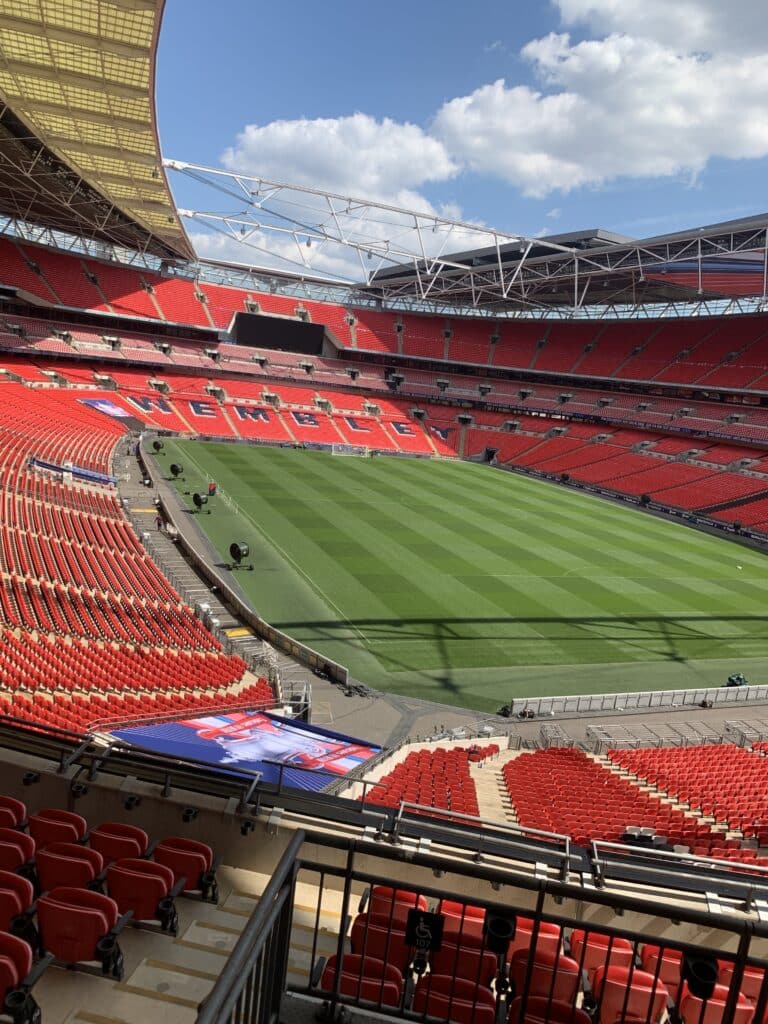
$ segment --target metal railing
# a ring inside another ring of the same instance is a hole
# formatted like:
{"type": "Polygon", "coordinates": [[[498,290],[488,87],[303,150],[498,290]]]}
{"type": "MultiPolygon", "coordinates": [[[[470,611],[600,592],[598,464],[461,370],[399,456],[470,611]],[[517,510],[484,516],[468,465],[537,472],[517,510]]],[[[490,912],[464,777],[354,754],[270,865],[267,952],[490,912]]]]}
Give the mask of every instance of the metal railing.
{"type": "Polygon", "coordinates": [[[585,892],[568,883],[526,876],[510,890],[498,870],[483,864],[462,866],[431,852],[414,851],[405,857],[398,850],[310,833],[303,854],[295,836],[217,984],[198,1016],[198,1024],[259,1024],[276,1020],[284,979],[286,991],[324,1003],[324,1020],[335,1021],[342,1006],[355,1006],[397,1019],[422,1020],[524,1021],[529,1004],[532,1016],[544,1023],[583,1021],[576,1006],[591,1010],[595,1021],[630,1020],[657,1024],[669,1014],[670,1020],[734,1022],[763,1021],[768,1001],[767,925],[741,916],[671,905],[654,898],[595,890],[585,892]],[[386,964],[386,973],[371,973],[371,960],[386,964]],[[289,915],[297,885],[302,885],[300,902],[289,915]],[[291,935],[277,956],[280,938],[291,935]]]}
{"type": "Polygon", "coordinates": [[[513,717],[525,711],[532,711],[534,716],[573,715],[582,713],[615,712],[624,714],[687,707],[695,707],[768,702],[768,685],[747,685],[738,687],[712,687],[706,688],[588,694],[565,696],[517,699],[513,701],[512,712],[513,717]]]}
{"type": "Polygon", "coordinates": [[[197,1017],[198,1024],[218,1024],[223,1021],[232,1024],[276,1024],[285,987],[296,875],[298,870],[298,856],[305,839],[305,833],[299,830],[294,835],[262,895],[258,905],[243,931],[213,988],[203,1003],[197,1017]]]}

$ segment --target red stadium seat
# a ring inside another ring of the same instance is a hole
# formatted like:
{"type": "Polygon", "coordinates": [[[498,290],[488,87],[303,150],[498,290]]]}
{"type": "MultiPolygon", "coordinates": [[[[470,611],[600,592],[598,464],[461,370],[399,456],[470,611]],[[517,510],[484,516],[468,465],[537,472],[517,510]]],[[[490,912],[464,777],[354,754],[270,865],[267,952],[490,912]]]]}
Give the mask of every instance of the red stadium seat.
{"type": "Polygon", "coordinates": [[[23,802],[7,796],[0,795],[0,827],[17,828],[24,827],[27,822],[27,809],[23,802]]]}
{"type": "Polygon", "coordinates": [[[8,932],[22,939],[37,950],[39,943],[37,930],[33,922],[34,912],[34,889],[32,883],[26,878],[12,872],[0,871],[0,931],[8,932]]]}
{"type": "Polygon", "coordinates": [[[474,918],[483,921],[486,914],[485,908],[475,906],[461,903],[449,900],[441,899],[437,906],[437,912],[447,916],[456,917],[460,919],[474,918]]]}
{"type": "Polygon", "coordinates": [[[396,925],[391,927],[387,916],[363,913],[358,915],[353,922],[350,934],[351,949],[354,954],[383,961],[404,971],[412,959],[412,952],[406,943],[404,931],[396,925]]]}
{"type": "Polygon", "coordinates": [[[88,828],[86,820],[81,815],[56,808],[47,808],[39,811],[29,819],[29,832],[34,839],[38,848],[42,848],[51,843],[58,842],[66,842],[77,843],[85,838],[88,828]]]}
{"type": "MultiPolygon", "coordinates": [[[[715,985],[712,995],[708,1000],[704,1001],[691,994],[686,982],[683,987],[679,1007],[679,1015],[683,1024],[721,1024],[729,992],[729,987],[721,984],[715,985]]],[[[749,1000],[740,991],[733,1017],[733,1024],[751,1024],[754,1014],[755,1008],[749,1000]]]]}
{"type": "Polygon", "coordinates": [[[570,938],[571,955],[587,973],[591,984],[598,967],[610,965],[627,967],[631,965],[634,953],[632,944],[625,939],[610,936],[595,932],[586,932],[580,929],[574,929],[570,938]]]}
{"type": "Polygon", "coordinates": [[[517,997],[511,1000],[507,1020],[509,1024],[592,1024],[589,1014],[570,1003],[549,999],[543,996],[529,996],[526,1002],[524,1022],[520,1016],[522,1005],[522,997],[517,997]]]}
{"type": "Polygon", "coordinates": [[[177,935],[178,917],[175,905],[175,897],[183,888],[185,881],[182,876],[174,885],[174,875],[171,869],[159,863],[137,858],[124,858],[112,864],[107,873],[108,894],[117,903],[120,913],[132,912],[132,921],[145,922],[159,921],[161,930],[177,935]]]}
{"type": "Polygon", "coordinates": [[[365,957],[354,954],[347,954],[342,958],[340,971],[336,970],[338,961],[335,955],[329,958],[323,970],[318,989],[324,992],[333,992],[339,974],[339,995],[393,1007],[400,1006],[403,990],[403,975],[395,966],[373,957],[365,957]]]}
{"type": "Polygon", "coordinates": [[[681,981],[681,975],[683,956],[679,950],[668,948],[663,949],[657,945],[647,944],[641,949],[640,957],[642,968],[651,975],[658,976],[673,996],[677,994],[681,981]]]}
{"type": "Polygon", "coordinates": [[[67,965],[86,964],[94,961],[101,964],[101,973],[120,981],[123,976],[123,956],[116,938],[125,922],[119,915],[117,903],[107,896],[84,889],[61,887],[41,896],[37,905],[42,947],[60,962],[67,965]]]}
{"type": "Polygon", "coordinates": [[[462,1024],[494,1024],[496,1016],[496,1004],[492,991],[485,986],[448,975],[428,974],[421,977],[416,987],[413,1004],[413,1012],[462,1024]]]}
{"type": "Polygon", "coordinates": [[[92,849],[97,850],[107,864],[124,858],[137,857],[143,857],[148,850],[149,842],[147,833],[139,827],[120,823],[106,822],[91,830],[89,837],[89,843],[92,849]]]}
{"type": "Polygon", "coordinates": [[[20,873],[33,880],[37,878],[34,865],[36,846],[34,839],[28,835],[10,828],[0,827],[0,870],[20,873]]]}
{"type": "Polygon", "coordinates": [[[442,946],[440,950],[431,954],[430,961],[431,967],[435,974],[448,975],[477,984],[488,985],[497,972],[497,957],[478,940],[474,940],[469,936],[467,945],[450,942],[452,933],[444,929],[442,946]]]}
{"type": "MultiPolygon", "coordinates": [[[[560,927],[550,922],[540,921],[536,941],[536,952],[544,951],[554,955],[560,951],[562,936],[560,927]]],[[[528,918],[518,916],[516,920],[516,928],[515,935],[510,944],[509,951],[510,960],[517,950],[530,951],[533,939],[534,921],[528,918]]]]}
{"type": "MultiPolygon", "coordinates": [[[[741,993],[747,997],[752,1003],[757,1004],[766,977],[764,969],[755,966],[745,965],[743,973],[740,988],[741,993]]],[[[718,981],[725,986],[730,986],[734,971],[734,962],[720,960],[719,965],[719,974],[718,981]]]]}
{"type": "Polygon", "coordinates": [[[79,888],[90,887],[100,889],[100,883],[97,879],[103,869],[103,858],[99,852],[75,843],[61,842],[53,842],[37,853],[36,862],[41,891],[46,892],[57,887],[68,886],[79,888]]]}
{"type": "Polygon", "coordinates": [[[407,890],[393,889],[387,886],[374,886],[370,893],[369,903],[367,908],[370,913],[385,917],[394,924],[405,925],[409,913],[412,909],[427,910],[427,900],[422,896],[407,890]]]}
{"type": "MultiPolygon", "coordinates": [[[[579,987],[580,976],[578,962],[570,957],[537,948],[533,960],[533,968],[531,972],[529,994],[568,1003],[574,1001],[579,987]]],[[[516,995],[522,994],[528,971],[530,955],[526,950],[517,950],[512,956],[510,964],[510,976],[516,995]]]]}
{"type": "Polygon", "coordinates": [[[199,893],[202,899],[215,903],[218,898],[218,887],[215,876],[215,867],[213,853],[210,847],[203,843],[181,837],[169,837],[160,842],[156,847],[153,854],[155,861],[168,867],[173,871],[175,883],[185,878],[184,894],[199,893]]]}
{"type": "Polygon", "coordinates": [[[597,1020],[600,1024],[623,1024],[628,1021],[635,1022],[643,1021],[654,1024],[660,1021],[667,1008],[669,993],[663,982],[647,972],[624,967],[609,966],[597,968],[593,989],[593,994],[598,1003],[597,1020]]]}
{"type": "Polygon", "coordinates": [[[33,956],[31,946],[19,937],[0,931],[0,1006],[5,1014],[9,1015],[15,1024],[39,1024],[41,1018],[40,1009],[31,994],[31,989],[50,963],[52,958],[48,956],[43,956],[33,968],[33,956]]]}

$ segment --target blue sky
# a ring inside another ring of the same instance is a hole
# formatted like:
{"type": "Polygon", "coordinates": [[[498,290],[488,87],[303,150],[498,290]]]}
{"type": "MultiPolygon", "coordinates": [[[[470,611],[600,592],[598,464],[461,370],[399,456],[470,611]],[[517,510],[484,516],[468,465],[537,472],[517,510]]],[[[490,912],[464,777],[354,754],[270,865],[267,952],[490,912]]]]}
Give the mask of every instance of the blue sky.
{"type": "MultiPolygon", "coordinates": [[[[210,0],[167,0],[158,64],[158,114],[164,156],[239,169],[404,205],[422,205],[528,236],[598,226],[638,237],[763,212],[768,150],[768,33],[762,0],[647,0],[639,5],[626,0],[488,0],[476,8],[451,0],[418,4],[394,0],[382,5],[338,0],[326,5],[300,0],[275,6],[247,0],[223,0],[214,19],[210,0]]],[[[179,206],[212,208],[217,201],[175,175],[171,179],[179,206]]]]}

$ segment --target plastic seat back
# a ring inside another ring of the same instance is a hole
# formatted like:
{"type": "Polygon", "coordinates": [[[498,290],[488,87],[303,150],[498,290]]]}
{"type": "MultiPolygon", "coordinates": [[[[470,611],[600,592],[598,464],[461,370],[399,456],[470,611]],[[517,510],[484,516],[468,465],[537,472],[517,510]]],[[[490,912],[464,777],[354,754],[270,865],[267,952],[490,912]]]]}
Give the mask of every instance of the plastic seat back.
{"type": "Polygon", "coordinates": [[[367,908],[370,913],[383,916],[404,926],[407,921],[410,910],[415,909],[426,911],[428,907],[426,898],[408,890],[393,889],[387,886],[374,886],[371,892],[369,903],[367,908]]]}
{"type": "Polygon", "coordinates": [[[399,1006],[402,997],[403,985],[402,973],[394,966],[376,958],[347,954],[342,958],[341,971],[337,972],[337,956],[332,956],[327,962],[320,981],[320,989],[325,992],[332,992],[335,986],[337,973],[339,973],[339,993],[348,997],[394,1007],[399,1006]]]}
{"type": "Polygon", "coordinates": [[[641,949],[640,958],[643,970],[655,976],[658,971],[658,976],[674,996],[680,987],[683,956],[679,950],[668,948],[663,949],[657,945],[647,944],[641,949]]]}
{"type": "Polygon", "coordinates": [[[14,962],[11,958],[0,954],[0,1000],[4,1000],[7,993],[14,988],[18,986],[21,980],[14,962]]]}
{"type": "Polygon", "coordinates": [[[438,903],[437,912],[447,916],[462,919],[474,918],[484,921],[486,913],[485,908],[443,899],[438,903]]]}
{"type": "Polygon", "coordinates": [[[91,831],[89,835],[89,841],[91,848],[96,850],[104,857],[105,864],[125,858],[141,857],[146,853],[149,843],[148,835],[144,830],[136,826],[119,823],[106,822],[91,831]]]}
{"type": "MultiPolygon", "coordinates": [[[[753,1003],[757,1004],[765,978],[765,973],[762,969],[755,966],[745,965],[740,986],[740,992],[753,1003]]],[[[726,961],[719,961],[719,982],[726,986],[730,985],[734,970],[734,964],[726,961]]]]}
{"type": "Polygon", "coordinates": [[[350,935],[352,953],[369,958],[378,959],[403,971],[412,958],[412,952],[406,944],[404,931],[396,926],[391,927],[388,918],[381,916],[364,913],[357,915],[353,923],[350,935]]]}
{"type": "Polygon", "coordinates": [[[475,917],[467,917],[461,918],[450,915],[445,918],[443,933],[443,941],[455,946],[462,946],[480,948],[485,944],[484,929],[484,919],[475,917]]]}
{"type": "MultiPolygon", "coordinates": [[[[560,951],[561,941],[561,929],[556,924],[541,921],[539,925],[536,940],[536,950],[554,954],[560,951]]],[[[517,950],[530,951],[533,938],[534,922],[530,919],[518,916],[516,920],[516,931],[509,948],[509,955],[510,961],[517,950]]]]}
{"type": "Polygon", "coordinates": [[[115,924],[118,916],[117,904],[107,896],[87,890],[61,886],[38,899],[38,920],[44,949],[52,953],[58,960],[68,963],[97,960],[97,946],[115,924]]]}
{"type": "MultiPolygon", "coordinates": [[[[27,993],[21,992],[22,1002],[13,1008],[2,1005],[11,992],[20,986],[31,970],[33,958],[31,947],[25,942],[15,936],[0,932],[0,1006],[9,1016],[14,1010],[23,1008],[30,1012],[33,1006],[37,1011],[36,1005],[29,997],[27,993]]],[[[21,1014],[20,1020],[30,1019],[21,1014]]]]}
{"type": "Polygon", "coordinates": [[[484,985],[488,984],[497,971],[497,957],[480,944],[468,946],[456,945],[446,941],[444,931],[444,939],[440,950],[432,954],[430,961],[433,973],[441,975],[447,975],[473,983],[484,985]]]}
{"type": "Polygon", "coordinates": [[[14,964],[19,980],[23,980],[32,968],[33,954],[31,947],[21,939],[13,935],[5,933],[0,933],[0,956],[8,959],[14,964]]]}
{"type": "Polygon", "coordinates": [[[483,986],[470,986],[472,991],[465,987],[449,991],[444,990],[440,987],[430,986],[431,975],[423,976],[416,988],[413,1005],[413,1010],[417,1013],[461,1024],[494,1024],[496,1017],[496,1004],[490,991],[483,986]]]}
{"type": "Polygon", "coordinates": [[[87,822],[81,815],[56,808],[47,808],[39,811],[29,819],[29,831],[39,849],[54,842],[71,842],[75,843],[82,839],[87,833],[87,822]]]}
{"type": "Polygon", "coordinates": [[[30,881],[15,873],[0,871],[0,929],[4,932],[10,931],[15,918],[31,907],[34,900],[34,890],[30,881]]]}
{"type": "Polygon", "coordinates": [[[63,886],[86,887],[91,884],[103,868],[103,858],[99,852],[74,843],[64,842],[54,842],[38,852],[36,861],[41,890],[46,891],[63,886]]]}
{"type": "Polygon", "coordinates": [[[129,911],[133,911],[133,919],[137,921],[162,920],[160,904],[168,895],[174,884],[174,878],[172,870],[164,865],[136,858],[126,858],[112,864],[107,873],[107,883],[109,895],[117,904],[121,914],[129,911]]]}
{"type": "Polygon", "coordinates": [[[27,815],[27,809],[23,802],[11,797],[0,795],[0,825],[4,827],[15,828],[19,826],[26,821],[27,815]]]}
{"type": "Polygon", "coordinates": [[[175,882],[182,877],[186,879],[184,892],[195,891],[200,888],[201,877],[212,868],[213,856],[211,848],[205,844],[179,837],[169,837],[157,845],[153,854],[155,861],[168,867],[173,871],[175,882]]]}
{"type": "MultiPolygon", "coordinates": [[[[679,1015],[684,1024],[721,1024],[730,988],[726,985],[716,984],[712,996],[705,1002],[692,994],[685,982],[680,999],[679,1015]]],[[[742,992],[739,992],[737,1003],[734,1013],[733,1020],[734,1024],[750,1024],[754,1016],[755,1007],[749,1002],[742,992]]]]}
{"type": "MultiPolygon", "coordinates": [[[[579,963],[571,957],[537,948],[533,961],[533,965],[530,980],[529,996],[541,996],[562,1002],[574,1002],[579,986],[580,978],[579,963]]],[[[526,950],[517,950],[511,958],[510,976],[515,988],[515,995],[522,994],[527,976],[530,957],[526,950]]]]}
{"type": "Polygon", "coordinates": [[[591,982],[597,967],[610,965],[629,967],[633,959],[633,948],[631,943],[626,939],[608,936],[603,934],[576,929],[572,932],[570,941],[572,957],[586,970],[591,982]]]}
{"type": "Polygon", "coordinates": [[[595,975],[594,993],[599,1005],[599,1024],[617,1024],[617,1022],[642,1021],[652,1024],[659,1021],[666,1010],[669,994],[665,983],[646,971],[614,966],[597,968],[595,975]]]}
{"type": "Polygon", "coordinates": [[[511,1001],[507,1019],[509,1024],[592,1024],[591,1017],[583,1010],[576,1007],[570,1003],[554,1000],[541,996],[530,996],[526,1002],[524,1021],[521,1020],[522,998],[517,997],[511,1001]]]}
{"type": "Polygon", "coordinates": [[[10,828],[0,827],[0,870],[16,872],[26,864],[30,864],[34,860],[36,849],[35,840],[30,836],[10,828]]]}

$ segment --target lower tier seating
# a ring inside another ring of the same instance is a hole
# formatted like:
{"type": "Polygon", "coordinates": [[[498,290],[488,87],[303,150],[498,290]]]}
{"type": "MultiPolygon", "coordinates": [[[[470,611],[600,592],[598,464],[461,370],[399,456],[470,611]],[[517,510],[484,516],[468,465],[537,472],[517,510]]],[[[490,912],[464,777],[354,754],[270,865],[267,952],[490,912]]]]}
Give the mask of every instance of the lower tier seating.
{"type": "MultiPolygon", "coordinates": [[[[479,814],[475,785],[468,768],[470,761],[484,760],[498,753],[498,745],[492,744],[484,747],[425,750],[411,753],[369,791],[365,798],[367,803],[395,808],[403,801],[450,812],[473,815],[479,814]]],[[[451,817],[443,812],[439,817],[451,817]]]]}
{"type": "MultiPolygon", "coordinates": [[[[746,836],[756,838],[760,846],[768,845],[768,757],[764,756],[763,744],[757,744],[752,752],[730,744],[611,751],[607,754],[615,764],[625,770],[628,776],[654,787],[659,793],[673,797],[702,815],[724,824],[746,836]]],[[[747,851],[741,851],[738,840],[732,840],[730,845],[725,841],[717,856],[742,858],[747,851]]],[[[758,857],[756,862],[768,864],[768,858],[758,857]]]]}
{"type": "Polygon", "coordinates": [[[578,750],[567,748],[552,748],[522,754],[504,765],[503,775],[510,798],[522,825],[569,836],[578,844],[587,845],[593,840],[620,841],[629,827],[649,828],[675,845],[686,845],[695,853],[707,856],[719,840],[707,825],[642,790],[578,750]]]}

